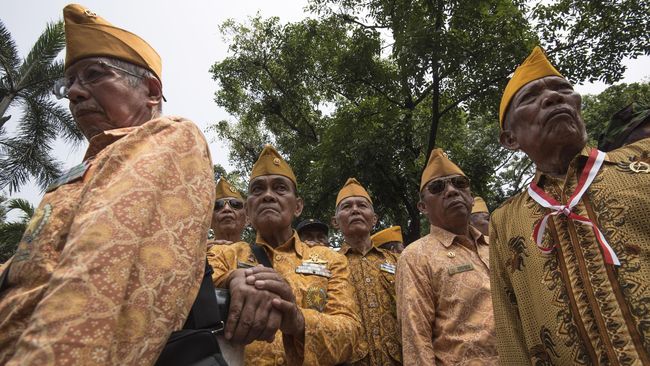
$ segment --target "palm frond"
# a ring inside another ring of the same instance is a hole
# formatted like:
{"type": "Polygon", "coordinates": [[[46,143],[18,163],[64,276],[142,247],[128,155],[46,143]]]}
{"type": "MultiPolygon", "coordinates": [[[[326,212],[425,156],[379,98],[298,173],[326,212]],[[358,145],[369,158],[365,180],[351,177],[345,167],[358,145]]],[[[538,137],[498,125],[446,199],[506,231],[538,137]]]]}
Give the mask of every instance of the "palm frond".
{"type": "Polygon", "coordinates": [[[12,222],[0,224],[0,262],[6,262],[15,252],[26,228],[28,224],[21,222],[12,222]]]}
{"type": "Polygon", "coordinates": [[[0,72],[6,79],[10,86],[14,84],[15,77],[18,71],[18,67],[20,66],[20,59],[18,53],[18,49],[10,33],[7,29],[2,21],[0,21],[0,72]]]}
{"type": "Polygon", "coordinates": [[[33,85],[31,73],[38,73],[40,69],[47,68],[54,60],[65,46],[65,35],[63,21],[59,21],[54,23],[49,23],[44,31],[34,45],[20,67],[19,72],[20,80],[15,88],[19,90],[28,85],[33,85]]]}
{"type": "Polygon", "coordinates": [[[22,211],[21,220],[26,223],[30,220],[34,213],[34,206],[28,201],[24,199],[18,198],[8,200],[6,208],[10,211],[16,209],[22,211]]]}

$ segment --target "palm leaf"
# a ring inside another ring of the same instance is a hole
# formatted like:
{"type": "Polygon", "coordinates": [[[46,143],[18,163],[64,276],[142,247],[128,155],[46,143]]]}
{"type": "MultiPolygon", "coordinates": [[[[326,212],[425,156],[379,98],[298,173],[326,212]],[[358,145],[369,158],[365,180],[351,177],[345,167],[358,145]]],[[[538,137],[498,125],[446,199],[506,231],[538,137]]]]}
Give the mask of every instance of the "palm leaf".
{"type": "Polygon", "coordinates": [[[34,213],[34,206],[28,201],[24,199],[18,198],[8,200],[6,207],[10,211],[16,209],[22,211],[21,217],[22,223],[28,223],[34,213]]]}
{"type": "Polygon", "coordinates": [[[6,262],[15,252],[21,239],[23,234],[26,229],[27,225],[26,223],[18,222],[12,222],[0,224],[0,262],[6,262]]]}
{"type": "Polygon", "coordinates": [[[0,74],[5,75],[7,81],[10,86],[14,85],[14,81],[18,68],[20,64],[20,60],[17,47],[9,32],[2,21],[0,21],[0,74]]]}
{"type": "Polygon", "coordinates": [[[34,82],[32,74],[38,74],[42,68],[47,68],[51,64],[65,46],[65,34],[62,20],[55,23],[49,23],[44,31],[34,45],[25,59],[19,70],[19,74],[21,79],[16,88],[18,90],[22,89],[28,86],[33,86],[34,82]]]}

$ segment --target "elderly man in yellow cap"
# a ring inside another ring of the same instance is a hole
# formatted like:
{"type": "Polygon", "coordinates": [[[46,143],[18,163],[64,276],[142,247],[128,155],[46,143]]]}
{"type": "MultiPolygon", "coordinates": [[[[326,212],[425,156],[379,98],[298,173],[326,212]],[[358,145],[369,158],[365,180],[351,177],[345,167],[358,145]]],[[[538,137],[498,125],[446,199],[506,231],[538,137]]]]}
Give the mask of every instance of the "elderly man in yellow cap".
{"type": "Polygon", "coordinates": [[[391,226],[372,235],[371,238],[372,245],[375,247],[388,250],[394,253],[399,254],[404,250],[402,233],[400,226],[391,226]]]}
{"type": "Polygon", "coordinates": [[[650,139],[646,138],[606,154],[586,145],[587,137],[581,114],[581,97],[572,86],[550,63],[540,48],[536,47],[525,61],[516,70],[505,90],[500,106],[501,144],[508,149],[522,151],[535,163],[537,171],[528,189],[514,196],[493,212],[491,222],[491,275],[499,354],[504,364],[583,364],[650,365],[650,250],[650,166],[648,162],[650,139]]]}
{"type": "Polygon", "coordinates": [[[470,217],[470,221],[471,225],[480,231],[484,235],[488,236],[489,232],[489,211],[486,203],[480,196],[474,197],[473,205],[470,217]]]}
{"type": "Polygon", "coordinates": [[[246,214],[244,208],[244,201],[239,191],[222,177],[217,181],[216,190],[216,194],[213,214],[212,215],[211,227],[213,234],[213,238],[208,241],[208,249],[213,245],[231,244],[242,240],[241,237],[246,225],[246,214]]]}
{"type": "Polygon", "coordinates": [[[213,279],[215,286],[230,289],[231,297],[230,308],[224,335],[229,341],[248,344],[245,350],[246,365],[332,365],[344,363],[350,358],[359,339],[361,328],[349,280],[349,270],[346,258],[324,246],[310,246],[303,243],[291,226],[293,219],[299,216],[303,208],[303,201],[298,195],[296,178],[291,168],[272,146],[266,145],[251,173],[246,204],[248,218],[257,232],[256,244],[238,243],[226,246],[213,246],[208,253],[209,262],[214,269],[213,279]]]}
{"type": "Polygon", "coordinates": [[[352,283],[364,330],[362,341],[358,344],[352,364],[357,365],[401,365],[401,347],[395,310],[396,306],[394,283],[395,270],[398,256],[391,251],[373,246],[370,234],[377,220],[372,201],[367,191],[355,178],[349,178],[337,195],[335,215],[332,219],[332,226],[343,233],[344,242],[339,252],[348,258],[352,283]]]}
{"type": "Polygon", "coordinates": [[[490,290],[488,246],[487,237],[470,225],[469,218],[473,201],[470,190],[470,182],[460,168],[450,161],[441,149],[433,149],[421,179],[419,209],[427,218],[430,224],[430,233],[409,245],[402,253],[397,267],[397,310],[403,345],[404,364],[411,365],[496,365],[498,361],[490,290]]]}
{"type": "Polygon", "coordinates": [[[49,187],[33,216],[15,254],[4,268],[0,296],[0,365],[152,365],[172,332],[182,327],[196,296],[205,268],[205,244],[214,200],[214,186],[208,146],[199,129],[187,119],[160,117],[162,95],[160,58],[150,46],[136,35],[112,25],[95,13],[78,5],[69,5],[64,8],[66,39],[65,75],[56,92],[68,98],[73,118],[90,143],[83,161],[49,187]]]}

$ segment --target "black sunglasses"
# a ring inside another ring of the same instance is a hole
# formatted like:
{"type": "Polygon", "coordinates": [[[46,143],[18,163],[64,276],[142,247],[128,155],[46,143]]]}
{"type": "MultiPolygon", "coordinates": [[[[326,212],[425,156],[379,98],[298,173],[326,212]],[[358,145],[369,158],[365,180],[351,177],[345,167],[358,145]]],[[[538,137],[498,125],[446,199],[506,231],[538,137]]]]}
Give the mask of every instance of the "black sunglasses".
{"type": "Polygon", "coordinates": [[[233,198],[229,199],[222,199],[218,200],[215,202],[214,211],[219,211],[223,209],[227,203],[232,209],[239,210],[243,208],[243,202],[233,198]]]}
{"type": "Polygon", "coordinates": [[[427,186],[428,191],[432,194],[438,194],[442,192],[446,188],[448,181],[456,188],[460,189],[469,188],[470,182],[468,178],[464,176],[457,176],[449,178],[431,181],[427,186]]]}

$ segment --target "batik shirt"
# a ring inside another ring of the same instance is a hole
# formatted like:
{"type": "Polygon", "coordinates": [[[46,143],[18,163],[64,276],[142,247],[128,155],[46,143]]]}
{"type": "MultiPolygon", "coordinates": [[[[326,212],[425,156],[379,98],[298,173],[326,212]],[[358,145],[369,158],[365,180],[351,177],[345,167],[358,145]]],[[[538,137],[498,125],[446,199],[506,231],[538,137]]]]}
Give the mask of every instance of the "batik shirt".
{"type": "Polygon", "coordinates": [[[0,365],[153,365],[172,330],[181,329],[197,293],[204,269],[206,239],[214,202],[215,188],[207,143],[198,128],[188,120],[159,118],[140,126],[107,131],[91,138],[83,166],[73,170],[49,188],[33,216],[15,254],[10,261],[5,290],[0,293],[0,365]]]}
{"type": "MultiPolygon", "coordinates": [[[[255,341],[245,347],[245,365],[334,365],[344,363],[352,357],[353,349],[360,339],[361,331],[357,308],[349,279],[348,263],[345,257],[324,246],[311,247],[303,243],[294,230],[293,236],[286,242],[275,248],[271,247],[258,235],[256,242],[265,250],[275,270],[289,283],[305,321],[305,333],[304,344],[292,336],[284,336],[278,331],[273,342],[255,341]]],[[[247,268],[258,265],[258,261],[253,254],[248,243],[240,242],[229,245],[215,245],[208,251],[208,260],[214,269],[213,280],[216,287],[224,287],[225,282],[233,271],[239,268],[247,268]]]]}
{"type": "Polygon", "coordinates": [[[350,280],[354,289],[356,303],[359,308],[363,330],[363,336],[358,348],[356,358],[361,358],[352,365],[401,365],[401,343],[397,324],[395,286],[395,274],[398,255],[384,249],[373,247],[364,255],[344,243],[339,253],[344,254],[348,259],[350,271],[350,280]]]}
{"type": "Polygon", "coordinates": [[[477,230],[470,226],[470,237],[460,236],[432,225],[430,234],[410,244],[402,253],[398,261],[397,276],[397,313],[402,336],[403,360],[405,365],[496,365],[497,361],[493,311],[490,292],[488,240],[477,230]]]}
{"type": "MultiPolygon", "coordinates": [[[[602,250],[591,227],[559,215],[550,217],[541,246],[555,249],[549,254],[543,254],[532,239],[533,227],[547,212],[525,192],[518,194],[494,212],[491,221],[491,255],[492,285],[499,354],[504,365],[650,365],[650,260],[650,138],[610,152],[594,180],[573,211],[592,220],[599,228],[620,260],[620,267],[605,263],[602,250]]],[[[547,193],[563,204],[572,193],[591,148],[586,148],[571,162],[565,179],[557,179],[537,171],[534,181],[547,193]]]]}

